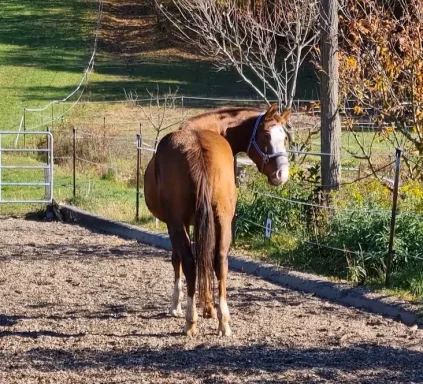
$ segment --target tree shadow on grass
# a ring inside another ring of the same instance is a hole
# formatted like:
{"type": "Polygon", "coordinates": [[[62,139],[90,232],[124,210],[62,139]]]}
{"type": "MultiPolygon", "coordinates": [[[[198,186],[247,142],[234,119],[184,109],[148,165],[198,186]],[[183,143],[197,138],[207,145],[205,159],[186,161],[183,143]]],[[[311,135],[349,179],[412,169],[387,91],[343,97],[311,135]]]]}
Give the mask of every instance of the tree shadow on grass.
{"type": "Polygon", "coordinates": [[[89,19],[88,15],[93,9],[92,3],[88,1],[78,1],[60,2],[36,0],[21,0],[17,2],[8,2],[2,6],[0,30],[0,43],[17,47],[4,56],[0,56],[0,65],[9,65],[39,67],[45,69],[72,71],[72,66],[77,73],[81,70],[80,66],[87,56],[86,49],[88,42],[93,39],[87,31],[93,30],[93,21],[89,19]]]}
{"type": "MultiPolygon", "coordinates": [[[[164,58],[154,62],[133,64],[125,66],[115,66],[110,63],[98,63],[95,74],[85,88],[82,100],[102,101],[125,100],[125,92],[136,92],[140,98],[151,99],[147,91],[155,91],[158,86],[161,93],[167,92],[170,86],[172,91],[178,90],[178,94],[186,96],[232,98],[243,98],[255,100],[257,98],[246,85],[238,80],[232,72],[215,72],[210,63],[188,60],[170,63],[164,58]]],[[[72,91],[75,86],[58,86],[52,85],[40,86],[24,86],[21,90],[19,86],[14,86],[13,90],[24,93],[26,99],[29,103],[43,101],[47,102],[53,99],[59,100],[72,91]]],[[[210,105],[217,106],[216,102],[210,101],[210,105]]],[[[200,106],[207,105],[203,102],[197,102],[200,106]]]]}
{"type": "MultiPolygon", "coordinates": [[[[250,89],[242,83],[237,84],[237,77],[231,72],[217,73],[210,62],[179,57],[171,57],[167,54],[157,56],[153,53],[172,46],[166,38],[159,44],[157,38],[150,38],[155,35],[154,24],[142,25],[137,24],[149,12],[145,5],[132,2],[128,4],[105,3],[103,19],[99,39],[99,49],[96,59],[95,73],[85,93],[96,100],[124,99],[123,89],[134,90],[146,94],[146,88],[153,89],[160,83],[164,88],[179,86],[181,94],[210,96],[235,94],[252,95],[250,89]],[[129,55],[125,60],[119,59],[123,52],[129,55]],[[153,54],[140,57],[136,56],[149,51],[153,54]],[[128,23],[130,17],[134,22],[128,23]],[[102,80],[106,75],[108,80],[102,80]]],[[[90,1],[73,1],[59,4],[37,0],[22,0],[18,6],[13,2],[8,2],[3,10],[0,28],[0,43],[16,47],[0,57],[0,65],[32,67],[52,71],[81,73],[88,63],[93,39],[94,21],[87,16],[97,11],[90,1]]],[[[53,86],[25,86],[23,90],[27,101],[48,101],[53,98],[60,99],[72,90],[73,86],[57,87],[53,86]]],[[[19,91],[19,87],[13,85],[13,91],[19,91]]]]}
{"type": "MultiPolygon", "coordinates": [[[[105,3],[101,32],[99,38],[99,50],[96,58],[95,75],[91,77],[83,99],[102,100],[124,99],[123,89],[136,91],[147,96],[146,89],[154,89],[158,83],[164,89],[178,86],[180,95],[211,97],[230,97],[257,98],[256,94],[232,70],[216,72],[211,60],[198,59],[183,55],[173,56],[165,51],[172,46],[168,38],[159,35],[156,30],[149,11],[150,4],[132,1],[121,4],[116,2],[105,3]],[[164,48],[164,54],[159,53],[164,48]],[[120,58],[125,53],[125,59],[120,58]]],[[[0,65],[27,66],[51,71],[81,73],[88,63],[93,37],[94,21],[87,16],[97,11],[92,3],[87,1],[66,2],[60,5],[39,0],[22,0],[19,6],[9,2],[3,12],[4,16],[0,28],[0,44],[7,44],[17,47],[0,56],[0,65]]],[[[51,86],[37,87],[28,86],[22,90],[28,102],[63,98],[72,90],[73,86],[59,87],[51,86]]],[[[299,77],[298,96],[305,98],[316,85],[313,72],[306,68],[299,77]]],[[[13,87],[13,91],[19,91],[19,87],[13,87]]]]}

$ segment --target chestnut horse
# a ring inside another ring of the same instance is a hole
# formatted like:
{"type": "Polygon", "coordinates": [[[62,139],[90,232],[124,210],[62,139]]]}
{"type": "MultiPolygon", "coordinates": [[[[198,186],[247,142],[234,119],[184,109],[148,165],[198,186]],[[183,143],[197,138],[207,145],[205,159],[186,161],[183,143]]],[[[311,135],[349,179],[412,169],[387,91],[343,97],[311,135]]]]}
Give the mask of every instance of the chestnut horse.
{"type": "Polygon", "coordinates": [[[231,228],[236,206],[237,193],[233,168],[233,156],[239,152],[246,152],[255,163],[260,171],[266,175],[271,185],[278,185],[288,180],[289,170],[285,142],[287,137],[284,126],[289,116],[289,111],[285,111],[280,117],[277,113],[277,106],[273,105],[265,113],[255,108],[224,108],[193,117],[185,122],[179,131],[169,133],[160,141],[156,153],[148,165],[144,177],[144,193],[147,206],[154,216],[167,224],[169,234],[172,244],[172,262],[175,274],[173,298],[170,313],[175,316],[181,316],[182,285],[181,276],[183,271],[187,284],[187,306],[184,333],[193,337],[197,332],[197,316],[195,297],[195,286],[198,279],[198,292],[204,317],[215,317],[212,288],[213,269],[218,280],[219,296],[218,317],[219,321],[218,334],[230,337],[229,311],[226,299],[226,283],[228,268],[228,255],[232,234],[231,228]],[[194,227],[194,255],[190,246],[189,227],[192,223],[194,227]]]}

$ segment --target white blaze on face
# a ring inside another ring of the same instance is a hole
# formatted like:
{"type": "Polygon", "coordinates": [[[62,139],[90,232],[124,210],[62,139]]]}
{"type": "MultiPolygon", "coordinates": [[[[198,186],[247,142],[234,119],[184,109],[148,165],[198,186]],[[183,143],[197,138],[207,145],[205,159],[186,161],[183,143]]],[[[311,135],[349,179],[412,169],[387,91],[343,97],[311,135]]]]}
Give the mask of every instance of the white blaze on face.
{"type": "Polygon", "coordinates": [[[276,160],[276,169],[272,177],[277,179],[282,182],[286,182],[289,177],[289,168],[288,159],[285,146],[286,134],[282,126],[279,124],[274,126],[270,128],[271,144],[271,149],[272,153],[281,153],[285,156],[277,156],[275,160],[276,160]]]}

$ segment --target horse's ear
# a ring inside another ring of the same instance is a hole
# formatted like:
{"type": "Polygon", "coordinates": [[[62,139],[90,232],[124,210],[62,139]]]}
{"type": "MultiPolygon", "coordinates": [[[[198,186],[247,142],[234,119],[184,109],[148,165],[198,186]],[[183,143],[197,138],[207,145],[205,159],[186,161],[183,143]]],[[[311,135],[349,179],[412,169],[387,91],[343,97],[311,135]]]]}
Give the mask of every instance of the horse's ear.
{"type": "Polygon", "coordinates": [[[278,118],[278,120],[281,124],[285,125],[289,119],[291,115],[291,111],[290,109],[286,109],[278,118]]]}
{"type": "Polygon", "coordinates": [[[271,105],[266,112],[265,116],[265,120],[267,121],[273,119],[274,117],[278,111],[278,104],[275,103],[271,105]]]}

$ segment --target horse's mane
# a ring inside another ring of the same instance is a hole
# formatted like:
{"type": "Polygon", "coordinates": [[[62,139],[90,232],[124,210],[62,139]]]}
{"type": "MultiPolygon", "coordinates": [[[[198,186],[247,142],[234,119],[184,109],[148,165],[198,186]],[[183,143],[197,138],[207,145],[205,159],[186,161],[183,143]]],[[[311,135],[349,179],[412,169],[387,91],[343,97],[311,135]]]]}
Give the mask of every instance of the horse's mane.
{"type": "Polygon", "coordinates": [[[241,113],[245,112],[249,114],[250,112],[260,113],[262,109],[251,107],[221,107],[216,109],[199,114],[188,119],[185,121],[193,121],[203,119],[209,117],[213,117],[219,115],[228,115],[234,117],[235,117],[241,113]]]}
{"type": "Polygon", "coordinates": [[[197,130],[201,129],[212,130],[223,135],[227,128],[235,126],[238,126],[248,119],[256,117],[261,111],[260,109],[251,107],[222,107],[217,109],[194,116],[184,121],[180,128],[181,130],[192,129],[197,130]]]}

